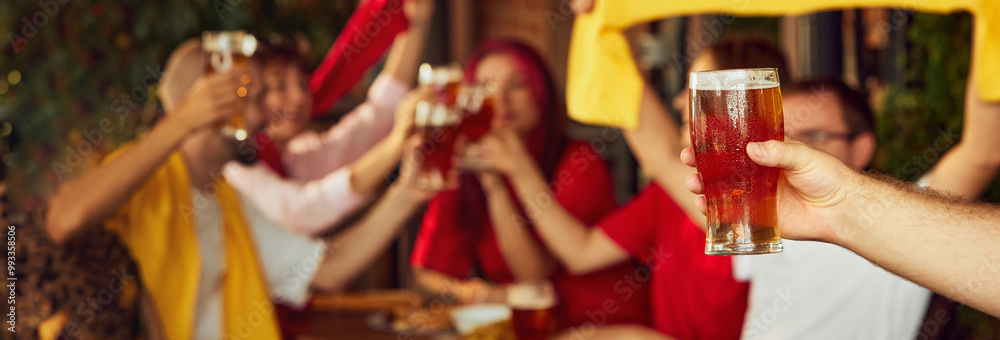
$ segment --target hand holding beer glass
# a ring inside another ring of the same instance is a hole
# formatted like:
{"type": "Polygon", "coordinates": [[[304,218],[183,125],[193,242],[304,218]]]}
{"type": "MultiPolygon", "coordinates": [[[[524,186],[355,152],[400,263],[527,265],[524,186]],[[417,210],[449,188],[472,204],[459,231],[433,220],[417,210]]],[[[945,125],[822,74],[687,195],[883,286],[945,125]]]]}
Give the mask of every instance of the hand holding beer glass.
{"type": "MultiPolygon", "coordinates": [[[[205,74],[236,72],[241,73],[240,80],[242,86],[237,89],[237,94],[244,99],[248,93],[247,85],[251,82],[251,77],[248,73],[249,59],[257,49],[257,41],[254,36],[243,31],[204,31],[202,37],[203,61],[205,74]]],[[[239,141],[247,140],[248,134],[244,114],[241,110],[232,115],[228,122],[221,122],[217,127],[222,134],[239,141]]]]}
{"type": "Polygon", "coordinates": [[[457,179],[452,175],[454,162],[453,158],[454,152],[455,140],[458,135],[458,128],[461,121],[461,115],[457,110],[443,103],[434,103],[426,101],[420,101],[416,106],[414,121],[415,133],[421,137],[421,143],[417,151],[423,157],[418,157],[419,171],[417,178],[417,186],[422,189],[429,190],[435,190],[451,189],[457,187],[457,179]]]}
{"type": "Polygon", "coordinates": [[[776,193],[779,169],[760,166],[749,159],[745,149],[748,143],[783,139],[783,115],[777,70],[770,68],[694,72],[690,73],[691,127],[691,138],[695,153],[697,169],[702,178],[707,205],[707,236],[705,252],[710,255],[734,255],[775,253],[783,251],[777,224],[776,193]]]}
{"type": "Polygon", "coordinates": [[[555,320],[554,311],[557,301],[554,287],[550,281],[539,281],[526,283],[517,283],[509,285],[507,290],[508,304],[512,310],[512,324],[516,340],[547,340],[555,333],[555,320]]]}

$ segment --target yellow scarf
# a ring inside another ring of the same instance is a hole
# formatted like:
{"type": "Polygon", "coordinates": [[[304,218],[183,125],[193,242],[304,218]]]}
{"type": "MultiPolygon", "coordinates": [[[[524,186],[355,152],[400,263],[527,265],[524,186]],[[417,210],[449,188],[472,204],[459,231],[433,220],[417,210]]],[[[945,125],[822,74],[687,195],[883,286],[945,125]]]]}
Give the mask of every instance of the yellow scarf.
{"type": "Polygon", "coordinates": [[[831,9],[861,7],[894,7],[934,12],[968,11],[976,17],[975,23],[977,55],[975,68],[982,98],[991,101],[1000,100],[1000,46],[1000,1],[994,0],[715,0],[689,1],[655,0],[597,0],[593,12],[576,17],[569,54],[567,89],[567,103],[570,117],[585,123],[616,126],[632,129],[636,128],[643,84],[622,31],[630,26],[664,17],[708,13],[730,13],[735,15],[758,16],[792,15],[831,9]]]}
{"type": "MultiPolygon", "coordinates": [[[[198,243],[194,223],[199,207],[193,205],[187,168],[180,154],[175,152],[131,197],[113,216],[105,221],[105,227],[118,235],[138,265],[141,279],[153,302],[168,339],[190,339],[193,335],[194,316],[201,269],[198,243]]],[[[276,339],[280,337],[266,283],[258,262],[254,244],[236,194],[223,180],[213,184],[223,215],[226,264],[223,288],[223,339],[276,339]]],[[[122,147],[107,157],[106,161],[118,156],[126,147],[122,147]]]]}

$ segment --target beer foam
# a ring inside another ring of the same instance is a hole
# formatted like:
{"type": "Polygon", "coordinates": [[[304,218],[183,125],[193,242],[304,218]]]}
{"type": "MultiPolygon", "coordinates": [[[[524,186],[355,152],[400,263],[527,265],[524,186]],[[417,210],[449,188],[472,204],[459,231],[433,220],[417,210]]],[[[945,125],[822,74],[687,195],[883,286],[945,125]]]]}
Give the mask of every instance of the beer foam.
{"type": "Polygon", "coordinates": [[[545,285],[539,286],[527,284],[515,284],[508,286],[507,292],[507,299],[510,306],[515,309],[527,309],[534,310],[553,308],[557,302],[555,292],[551,285],[545,285]]]}
{"type": "Polygon", "coordinates": [[[738,69],[711,71],[691,72],[689,76],[689,88],[693,90],[747,90],[775,88],[780,86],[780,81],[778,78],[777,69],[773,68],[764,68],[760,69],[738,69]]]}
{"type": "Polygon", "coordinates": [[[419,127],[430,126],[446,126],[458,124],[461,120],[461,116],[453,109],[441,103],[432,104],[426,101],[421,101],[417,103],[415,111],[414,124],[419,127]]]}

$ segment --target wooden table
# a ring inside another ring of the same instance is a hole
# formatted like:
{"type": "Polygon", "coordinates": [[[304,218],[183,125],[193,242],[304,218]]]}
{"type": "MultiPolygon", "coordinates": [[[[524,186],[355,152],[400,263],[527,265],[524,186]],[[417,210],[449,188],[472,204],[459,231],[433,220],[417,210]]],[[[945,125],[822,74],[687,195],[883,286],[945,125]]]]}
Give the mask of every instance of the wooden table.
{"type": "Polygon", "coordinates": [[[383,332],[372,329],[367,326],[367,318],[374,313],[391,309],[395,306],[419,304],[420,300],[415,294],[404,291],[371,291],[315,296],[312,301],[313,309],[303,320],[305,325],[304,330],[298,334],[298,339],[307,340],[349,339],[398,340],[404,339],[425,340],[440,339],[439,337],[417,336],[408,336],[383,332]]]}

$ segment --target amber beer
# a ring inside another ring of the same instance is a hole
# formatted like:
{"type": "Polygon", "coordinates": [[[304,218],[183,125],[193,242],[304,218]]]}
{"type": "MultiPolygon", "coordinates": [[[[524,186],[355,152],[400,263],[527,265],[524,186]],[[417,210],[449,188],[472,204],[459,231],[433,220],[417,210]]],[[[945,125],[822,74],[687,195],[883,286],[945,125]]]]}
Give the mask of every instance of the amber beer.
{"type": "Polygon", "coordinates": [[[416,132],[423,139],[418,150],[421,156],[417,185],[422,188],[430,190],[439,190],[453,188],[458,184],[447,175],[452,171],[453,165],[454,146],[462,116],[454,109],[442,103],[431,103],[423,101],[416,106],[414,121],[416,132]]]}
{"type": "Polygon", "coordinates": [[[547,340],[555,333],[555,318],[554,311],[556,304],[556,296],[551,282],[544,281],[536,283],[521,283],[508,286],[508,303],[512,310],[512,324],[516,340],[547,340]]]}
{"type": "MultiPolygon", "coordinates": [[[[238,72],[243,75],[239,78],[243,85],[237,89],[237,93],[240,97],[244,97],[248,94],[247,86],[251,80],[248,73],[249,59],[257,49],[257,41],[254,36],[243,31],[204,31],[202,38],[203,60],[205,74],[233,72],[238,72]]],[[[229,120],[221,122],[216,127],[223,135],[241,141],[246,140],[248,133],[245,120],[244,112],[240,111],[233,114],[229,120]]]]}
{"type": "Polygon", "coordinates": [[[451,107],[455,106],[461,87],[463,78],[463,74],[460,64],[454,63],[447,66],[432,66],[424,62],[418,70],[418,83],[422,86],[430,87],[438,96],[437,101],[451,107]]]}
{"type": "Polygon", "coordinates": [[[783,139],[783,114],[777,69],[743,69],[690,73],[691,139],[695,150],[697,169],[702,178],[707,204],[707,236],[705,252],[710,255],[761,254],[781,252],[782,246],[777,226],[776,193],[779,169],[760,166],[749,159],[745,149],[748,143],[783,139]]]}

